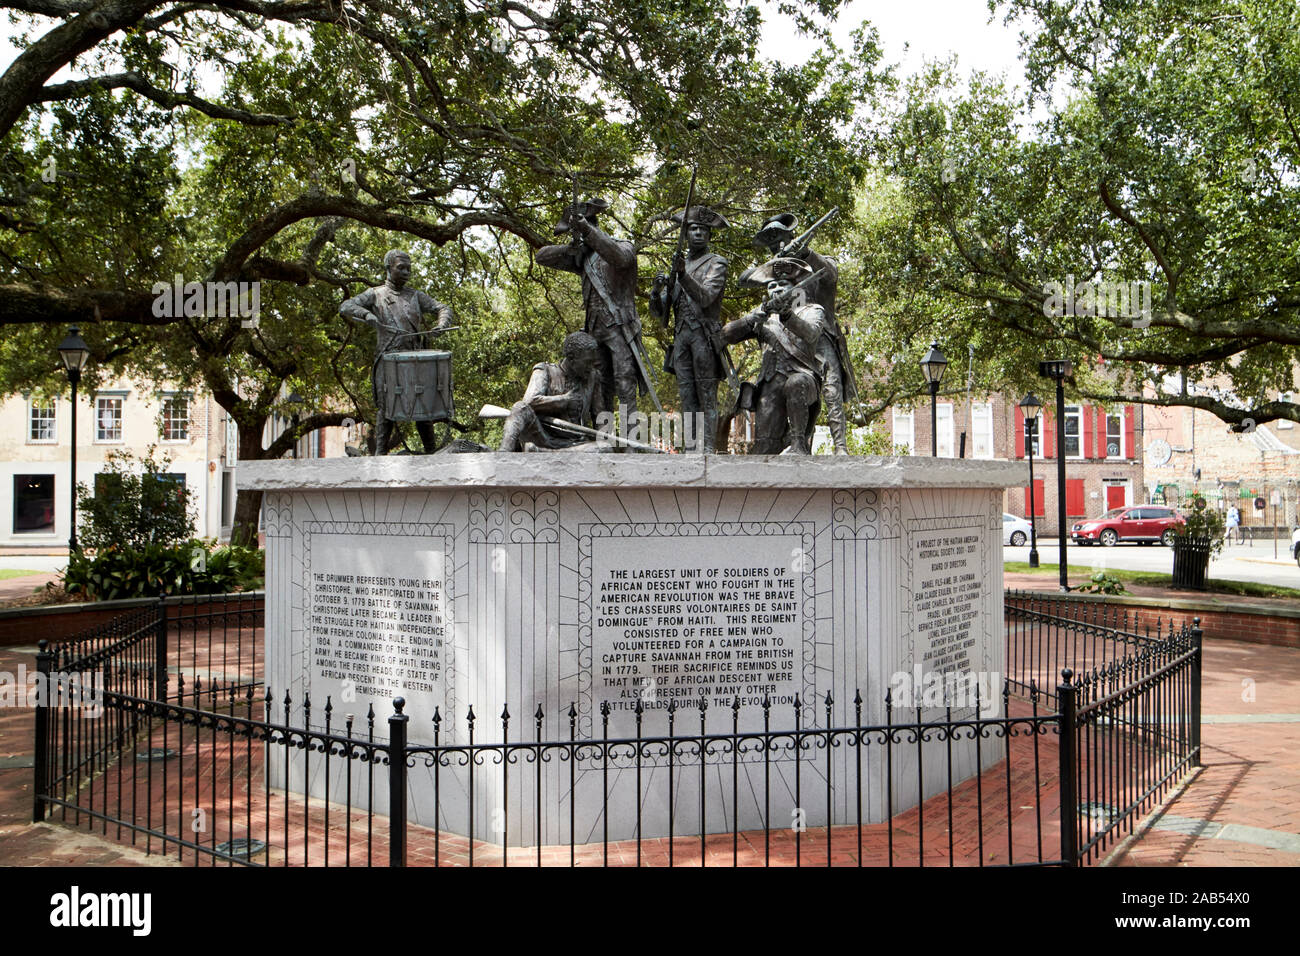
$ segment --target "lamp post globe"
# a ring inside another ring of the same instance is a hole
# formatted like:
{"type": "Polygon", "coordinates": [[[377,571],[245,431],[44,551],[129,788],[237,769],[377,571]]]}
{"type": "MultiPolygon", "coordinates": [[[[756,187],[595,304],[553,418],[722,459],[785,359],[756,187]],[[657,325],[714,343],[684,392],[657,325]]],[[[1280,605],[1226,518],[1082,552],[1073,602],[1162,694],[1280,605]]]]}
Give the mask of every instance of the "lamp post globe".
{"type": "Polygon", "coordinates": [[[939,348],[937,342],[932,342],[929,350],[919,363],[928,386],[931,399],[931,419],[932,457],[937,457],[937,394],[948,363],[947,359],[939,348]]]}

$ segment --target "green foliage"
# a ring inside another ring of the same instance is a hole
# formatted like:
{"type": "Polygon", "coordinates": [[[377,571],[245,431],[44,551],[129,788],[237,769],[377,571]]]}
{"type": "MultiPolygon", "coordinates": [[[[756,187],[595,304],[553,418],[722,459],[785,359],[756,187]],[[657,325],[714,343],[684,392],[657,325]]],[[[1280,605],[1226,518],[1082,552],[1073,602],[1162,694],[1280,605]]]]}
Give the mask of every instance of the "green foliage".
{"type": "Polygon", "coordinates": [[[1090,578],[1089,582],[1075,587],[1076,591],[1102,594],[1117,595],[1128,593],[1127,589],[1120,579],[1104,572],[1097,572],[1090,578]]]}
{"type": "Polygon", "coordinates": [[[1185,515],[1185,524],[1174,528],[1181,537],[1192,539],[1205,539],[1209,541],[1211,555],[1216,556],[1222,552],[1225,542],[1226,523],[1224,514],[1216,509],[1207,507],[1194,508],[1185,515]]]}
{"type": "Polygon", "coordinates": [[[190,594],[222,593],[261,588],[264,580],[264,552],[233,546],[217,547],[211,540],[193,539],[182,543],[149,543],[138,546],[109,545],[93,557],[83,553],[72,553],[61,583],[66,593],[83,595],[92,600],[105,600],[190,594]]]}
{"type": "Polygon", "coordinates": [[[864,431],[857,429],[850,429],[846,437],[849,453],[854,455],[875,456],[893,456],[896,452],[889,435],[878,432],[873,429],[868,429],[864,431]]]}
{"type": "Polygon", "coordinates": [[[1292,388],[1300,347],[1300,309],[1295,264],[1300,255],[1300,142],[1289,119],[1300,111],[1300,11],[1291,0],[1171,0],[1155,4],[1010,0],[1009,17],[1021,18],[1031,90],[1023,95],[987,75],[964,80],[953,64],[934,64],[910,80],[879,144],[886,181],[872,195],[887,198],[877,215],[888,222],[863,237],[865,279],[876,295],[882,358],[915,390],[915,359],[933,334],[953,359],[969,344],[976,347],[977,391],[1000,389],[1017,395],[1043,387],[1036,362],[1057,354],[1073,360],[1072,396],[1104,402],[1154,396],[1160,403],[1194,403],[1232,421],[1300,420],[1300,403],[1276,399],[1292,388]],[[1150,283],[1151,315],[1104,313],[1082,300],[1074,310],[1055,311],[1045,286],[1074,280],[1150,283]],[[1217,391],[1182,389],[1182,375],[1193,384],[1216,378],[1217,391]]]}
{"type": "Polygon", "coordinates": [[[191,509],[191,491],[165,477],[171,464],[170,457],[155,458],[155,450],[152,446],[138,459],[128,451],[113,451],[106,457],[104,471],[97,476],[93,491],[83,483],[78,485],[78,543],[90,551],[100,552],[115,546],[136,549],[151,545],[171,545],[189,538],[194,533],[194,519],[191,509]]]}

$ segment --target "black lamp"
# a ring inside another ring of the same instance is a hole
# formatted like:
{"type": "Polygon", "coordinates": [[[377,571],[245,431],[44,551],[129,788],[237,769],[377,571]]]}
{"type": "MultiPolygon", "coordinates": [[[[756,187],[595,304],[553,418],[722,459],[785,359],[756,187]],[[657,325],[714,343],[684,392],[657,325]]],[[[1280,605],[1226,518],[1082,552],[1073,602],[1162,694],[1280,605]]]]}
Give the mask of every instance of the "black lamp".
{"type": "Polygon", "coordinates": [[[929,350],[920,363],[923,374],[928,384],[931,398],[932,422],[932,457],[937,457],[937,393],[948,364],[948,360],[939,349],[937,342],[932,342],[929,350]]]}
{"type": "Polygon", "coordinates": [[[90,351],[86,343],[81,337],[77,326],[71,326],[65,339],[59,344],[58,349],[71,384],[71,439],[70,526],[69,547],[70,553],[78,549],[76,534],[76,465],[77,443],[77,389],[82,373],[89,359],[90,351]]]}
{"type": "Polygon", "coordinates": [[[1036,509],[1033,470],[1034,444],[1037,434],[1037,423],[1042,410],[1042,404],[1031,391],[1019,404],[1028,427],[1025,436],[1027,454],[1029,462],[1029,518],[1031,525],[1031,548],[1029,556],[1030,567],[1039,567],[1039,556],[1036,545],[1036,509]]]}
{"type": "Polygon", "coordinates": [[[1065,485],[1064,402],[1064,379],[1072,373],[1072,362],[1067,359],[1053,359],[1039,362],[1040,374],[1053,380],[1056,385],[1056,437],[1059,559],[1059,583],[1061,592],[1069,592],[1067,555],[1068,533],[1066,517],[1065,485]]]}

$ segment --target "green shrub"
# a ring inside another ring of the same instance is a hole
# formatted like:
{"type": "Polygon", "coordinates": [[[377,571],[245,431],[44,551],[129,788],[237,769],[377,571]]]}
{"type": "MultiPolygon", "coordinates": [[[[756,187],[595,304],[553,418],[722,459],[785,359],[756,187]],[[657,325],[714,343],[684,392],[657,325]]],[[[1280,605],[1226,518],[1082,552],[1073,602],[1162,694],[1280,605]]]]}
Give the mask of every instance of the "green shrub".
{"type": "Polygon", "coordinates": [[[236,546],[215,546],[215,542],[194,539],[180,544],[151,543],[136,547],[109,545],[93,556],[82,553],[72,553],[61,584],[68,594],[82,594],[93,600],[106,600],[191,594],[220,593],[261,588],[264,580],[264,555],[262,551],[236,546]]]}
{"type": "Polygon", "coordinates": [[[857,429],[850,429],[846,437],[846,442],[849,453],[854,455],[875,456],[890,456],[898,453],[888,435],[882,434],[870,429],[860,433],[857,429]]]}
{"type": "Polygon", "coordinates": [[[1127,589],[1123,582],[1117,578],[1103,572],[1097,572],[1090,579],[1088,583],[1076,587],[1075,591],[1114,595],[1119,595],[1128,593],[1127,589]]]}
{"type": "Polygon", "coordinates": [[[1226,522],[1222,512],[1201,505],[1184,515],[1185,524],[1174,528],[1181,537],[1209,539],[1211,556],[1216,556],[1223,551],[1226,522]]]}
{"type": "Polygon", "coordinates": [[[78,484],[78,541],[83,548],[97,552],[113,547],[141,548],[148,545],[176,545],[192,537],[194,530],[190,491],[166,477],[172,461],[167,455],[156,461],[151,446],[143,457],[138,459],[126,451],[111,452],[107,457],[104,471],[96,477],[95,486],[92,490],[84,484],[78,484]]]}

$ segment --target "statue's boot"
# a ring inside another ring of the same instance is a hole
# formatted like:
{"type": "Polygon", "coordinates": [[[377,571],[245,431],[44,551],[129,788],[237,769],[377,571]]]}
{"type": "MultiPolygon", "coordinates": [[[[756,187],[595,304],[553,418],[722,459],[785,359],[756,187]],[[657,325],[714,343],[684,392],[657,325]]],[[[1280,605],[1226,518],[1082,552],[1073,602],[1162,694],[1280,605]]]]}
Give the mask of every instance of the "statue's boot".
{"type": "Polygon", "coordinates": [[[832,404],[828,411],[829,424],[834,446],[834,454],[841,455],[847,455],[847,429],[841,404],[838,409],[832,404]]]}
{"type": "Polygon", "coordinates": [[[791,441],[785,453],[806,455],[812,453],[806,437],[809,414],[809,406],[798,402],[788,405],[789,424],[791,441]]]}

